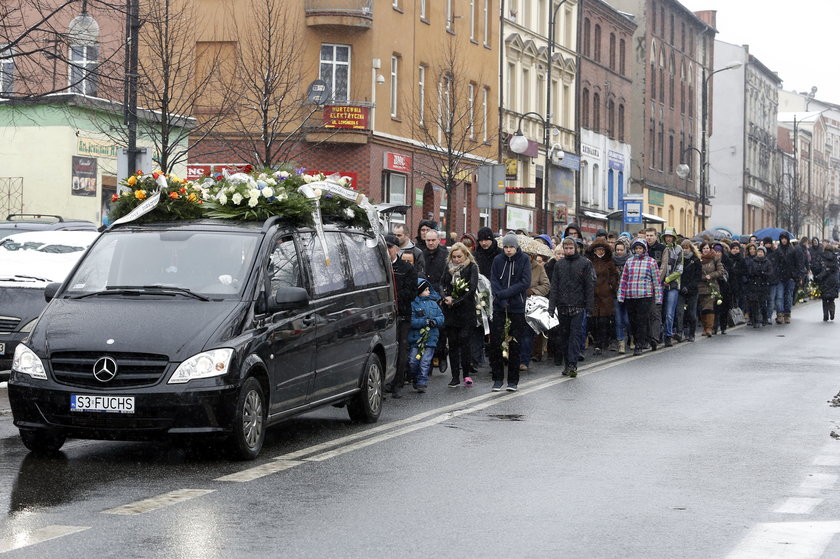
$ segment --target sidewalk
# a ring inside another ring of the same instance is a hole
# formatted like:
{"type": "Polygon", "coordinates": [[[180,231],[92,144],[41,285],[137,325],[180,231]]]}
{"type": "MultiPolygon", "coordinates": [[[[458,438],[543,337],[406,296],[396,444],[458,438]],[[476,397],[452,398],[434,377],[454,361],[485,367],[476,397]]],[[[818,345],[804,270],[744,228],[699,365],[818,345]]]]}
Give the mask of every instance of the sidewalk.
{"type": "Polygon", "coordinates": [[[0,384],[0,439],[15,437],[18,435],[18,430],[14,426],[12,420],[12,415],[8,397],[8,392],[5,381],[0,384]]]}

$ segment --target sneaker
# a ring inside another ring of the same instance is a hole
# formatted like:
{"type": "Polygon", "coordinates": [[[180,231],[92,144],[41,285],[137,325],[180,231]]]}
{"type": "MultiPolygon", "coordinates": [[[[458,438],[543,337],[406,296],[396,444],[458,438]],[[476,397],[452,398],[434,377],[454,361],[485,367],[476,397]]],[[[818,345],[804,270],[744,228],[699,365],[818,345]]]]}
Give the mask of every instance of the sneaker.
{"type": "Polygon", "coordinates": [[[573,365],[570,369],[568,375],[571,378],[575,378],[577,375],[577,371],[576,366],[573,365]]]}
{"type": "Polygon", "coordinates": [[[459,387],[460,383],[460,382],[458,378],[452,378],[448,384],[447,386],[451,388],[459,387]]]}
{"type": "Polygon", "coordinates": [[[519,369],[521,371],[526,371],[528,370],[528,366],[524,364],[520,364],[519,369]]]}
{"type": "Polygon", "coordinates": [[[669,348],[673,346],[671,337],[666,337],[665,339],[664,346],[667,348],[669,348]]]}
{"type": "Polygon", "coordinates": [[[657,349],[657,340],[653,339],[651,339],[650,344],[650,348],[652,352],[656,351],[657,349]]]}
{"type": "Polygon", "coordinates": [[[473,384],[473,379],[470,377],[468,376],[464,378],[464,385],[467,386],[472,386],[473,384]]]}
{"type": "Polygon", "coordinates": [[[633,356],[637,356],[642,355],[642,349],[639,347],[635,347],[633,351],[633,356]]]}
{"type": "Polygon", "coordinates": [[[568,365],[566,365],[563,370],[562,372],[562,376],[568,376],[569,372],[570,369],[568,365]]]}
{"type": "Polygon", "coordinates": [[[416,384],[414,387],[417,392],[420,393],[425,393],[427,388],[426,385],[420,384],[416,384]]]}
{"type": "Polygon", "coordinates": [[[493,392],[497,392],[501,391],[503,387],[503,383],[500,381],[496,381],[498,382],[494,382],[492,389],[493,392]]]}
{"type": "Polygon", "coordinates": [[[506,388],[506,391],[511,392],[515,392],[518,390],[518,386],[515,384],[508,384],[506,388]]]}
{"type": "Polygon", "coordinates": [[[593,354],[597,356],[601,355],[602,353],[602,352],[601,348],[597,347],[595,347],[593,351],[593,354]]]}

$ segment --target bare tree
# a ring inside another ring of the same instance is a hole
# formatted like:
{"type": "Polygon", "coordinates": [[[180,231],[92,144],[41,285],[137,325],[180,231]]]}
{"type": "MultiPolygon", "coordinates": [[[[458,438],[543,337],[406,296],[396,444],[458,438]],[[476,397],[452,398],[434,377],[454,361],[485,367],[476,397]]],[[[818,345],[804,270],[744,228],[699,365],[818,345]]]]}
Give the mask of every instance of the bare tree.
{"type": "Polygon", "coordinates": [[[119,23],[124,17],[124,3],[107,0],[3,0],[0,4],[0,99],[30,99],[61,92],[79,92],[95,96],[113,98],[119,97],[122,87],[122,74],[114,71],[122,62],[122,34],[110,32],[112,28],[121,29],[119,23]],[[104,23],[108,33],[99,33],[99,22],[104,23]]]}
{"type": "Polygon", "coordinates": [[[486,142],[491,142],[494,135],[484,128],[486,124],[482,118],[476,118],[477,113],[482,114],[479,84],[483,83],[481,76],[469,72],[469,67],[455,38],[448,37],[437,62],[427,70],[427,76],[436,79],[436,94],[419,100],[417,92],[411,111],[413,137],[421,143],[426,153],[414,161],[421,173],[440,183],[447,197],[446,220],[446,236],[447,240],[454,224],[455,201],[458,187],[468,180],[477,166],[485,162],[483,155],[487,148],[486,142]]]}
{"type": "Polygon", "coordinates": [[[304,77],[312,72],[304,65],[303,40],[301,29],[288,23],[295,20],[297,7],[293,8],[285,0],[250,0],[244,13],[249,14],[245,21],[240,14],[230,13],[226,20],[233,23],[234,33],[238,39],[238,48],[236,52],[236,79],[227,84],[238,96],[235,103],[231,105],[229,126],[216,129],[215,137],[242,161],[250,162],[259,167],[272,167],[290,160],[293,153],[298,150],[309,119],[319,107],[305,103],[306,97],[304,77]]]}
{"type": "MultiPolygon", "coordinates": [[[[173,0],[151,0],[142,4],[138,68],[137,112],[138,116],[137,134],[151,140],[156,154],[158,167],[167,174],[177,165],[185,163],[191,151],[209,140],[217,128],[227,121],[231,108],[235,103],[235,89],[226,85],[234,79],[233,48],[230,43],[219,42],[205,43],[198,40],[197,30],[207,23],[208,15],[198,14],[192,3],[173,0]]],[[[128,144],[128,128],[124,126],[116,128],[103,126],[99,131],[122,145],[128,144]]]]}

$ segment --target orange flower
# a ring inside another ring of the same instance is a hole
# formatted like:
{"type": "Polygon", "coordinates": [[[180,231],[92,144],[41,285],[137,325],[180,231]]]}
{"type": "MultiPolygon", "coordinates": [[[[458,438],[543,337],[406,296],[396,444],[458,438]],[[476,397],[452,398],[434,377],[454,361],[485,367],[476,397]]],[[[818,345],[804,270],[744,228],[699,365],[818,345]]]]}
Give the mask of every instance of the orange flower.
{"type": "Polygon", "coordinates": [[[137,180],[136,176],[130,176],[127,180],[127,184],[130,186],[134,186],[136,184],[137,180]]]}
{"type": "Polygon", "coordinates": [[[182,194],[186,194],[187,191],[185,187],[181,187],[179,191],[182,194]]]}
{"type": "Polygon", "coordinates": [[[195,193],[190,193],[188,197],[188,200],[191,202],[195,202],[197,201],[197,197],[195,193]]]}
{"type": "Polygon", "coordinates": [[[138,175],[142,175],[143,173],[143,171],[141,170],[137,170],[136,173],[138,175]]]}
{"type": "Polygon", "coordinates": [[[134,194],[137,199],[139,200],[143,200],[145,199],[147,195],[145,190],[136,190],[134,194]]]}
{"type": "Polygon", "coordinates": [[[112,195],[111,200],[113,202],[114,202],[118,201],[119,197],[116,193],[112,195]]]}
{"type": "Polygon", "coordinates": [[[170,193],[169,194],[169,198],[176,200],[179,198],[179,194],[176,192],[172,192],[170,193]]]}

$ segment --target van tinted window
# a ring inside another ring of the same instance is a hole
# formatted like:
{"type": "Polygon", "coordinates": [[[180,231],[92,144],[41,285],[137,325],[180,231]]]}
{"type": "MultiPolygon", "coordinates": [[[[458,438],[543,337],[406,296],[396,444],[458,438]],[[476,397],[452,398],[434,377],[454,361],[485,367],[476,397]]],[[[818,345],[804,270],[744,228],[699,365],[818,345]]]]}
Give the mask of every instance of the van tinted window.
{"type": "Polygon", "coordinates": [[[271,285],[271,291],[272,297],[279,287],[303,287],[301,275],[300,262],[292,235],[286,235],[275,240],[275,246],[270,255],[269,262],[269,274],[271,285]]]}
{"type": "Polygon", "coordinates": [[[348,286],[347,278],[348,274],[342,254],[340,234],[335,232],[327,232],[325,235],[330,265],[326,265],[326,259],[323,251],[321,239],[313,233],[302,233],[300,236],[303,252],[308,262],[312,278],[313,295],[320,296],[345,290],[348,286]]]}
{"type": "Polygon", "coordinates": [[[387,275],[379,247],[368,247],[365,242],[371,238],[360,234],[344,234],[344,240],[355,287],[363,287],[382,284],[387,282],[387,275]]]}

